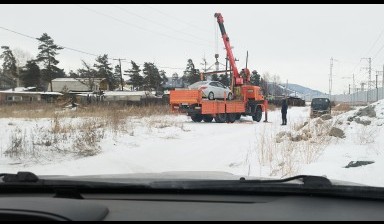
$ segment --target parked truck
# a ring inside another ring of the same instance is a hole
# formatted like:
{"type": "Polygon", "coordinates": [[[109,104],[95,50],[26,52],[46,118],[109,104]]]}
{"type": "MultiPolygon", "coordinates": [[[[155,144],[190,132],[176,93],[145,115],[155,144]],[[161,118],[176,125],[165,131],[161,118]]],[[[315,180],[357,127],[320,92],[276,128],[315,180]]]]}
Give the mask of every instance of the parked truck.
{"type": "MultiPolygon", "coordinates": [[[[222,37],[231,69],[223,71],[209,72],[209,74],[216,73],[231,72],[231,84],[230,88],[233,95],[232,100],[228,100],[225,98],[222,100],[213,100],[202,98],[202,90],[191,90],[187,89],[183,90],[174,90],[170,92],[170,107],[173,112],[177,112],[186,113],[195,122],[212,122],[214,118],[216,123],[232,123],[241,118],[241,116],[252,116],[254,121],[260,122],[262,118],[263,112],[265,112],[265,121],[267,121],[267,112],[268,102],[264,98],[261,87],[250,84],[250,70],[246,67],[239,72],[236,65],[229,39],[224,26],[224,20],[221,13],[215,13],[222,37]]],[[[201,74],[202,79],[208,73],[201,74]]]]}

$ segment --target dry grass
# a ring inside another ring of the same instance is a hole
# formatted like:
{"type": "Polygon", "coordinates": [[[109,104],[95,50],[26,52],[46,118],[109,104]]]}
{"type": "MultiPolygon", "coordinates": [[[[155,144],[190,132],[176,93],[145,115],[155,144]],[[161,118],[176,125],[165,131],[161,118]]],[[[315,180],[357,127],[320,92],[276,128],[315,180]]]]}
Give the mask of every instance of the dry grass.
{"type": "Polygon", "coordinates": [[[245,164],[252,167],[256,161],[259,165],[260,172],[258,175],[276,176],[283,177],[296,175],[299,172],[301,165],[311,163],[317,160],[325,148],[330,142],[330,136],[328,136],[329,131],[332,127],[331,122],[319,122],[311,120],[307,122],[301,122],[292,125],[297,129],[292,128],[291,131],[285,131],[276,135],[277,130],[270,130],[265,128],[256,137],[255,147],[248,152],[245,159],[245,164]]]}
{"type": "Polygon", "coordinates": [[[159,115],[166,115],[171,114],[169,106],[161,105],[137,106],[105,105],[93,105],[85,107],[80,106],[75,109],[69,108],[57,107],[51,104],[29,104],[27,105],[0,105],[0,118],[24,118],[25,120],[33,122],[42,119],[42,122],[38,122],[32,127],[22,130],[10,121],[8,125],[12,131],[9,143],[4,151],[5,156],[18,160],[24,164],[48,162],[54,161],[54,156],[61,160],[81,157],[94,156],[101,152],[101,148],[99,144],[102,140],[110,137],[114,138],[123,135],[135,136],[135,128],[143,126],[142,119],[148,119],[148,129],[158,130],[170,127],[175,127],[179,128],[183,131],[188,131],[183,125],[171,120],[170,121],[159,115]]]}
{"type": "Polygon", "coordinates": [[[28,118],[32,119],[45,118],[51,118],[55,116],[55,114],[59,113],[61,117],[122,117],[135,116],[142,117],[156,115],[161,115],[170,114],[170,110],[168,105],[159,105],[137,106],[125,106],[113,104],[113,105],[101,105],[80,106],[75,110],[71,110],[70,108],[60,107],[56,105],[52,104],[37,104],[29,104],[7,105],[0,105],[0,118],[28,118]]]}
{"type": "Polygon", "coordinates": [[[355,133],[354,142],[355,144],[364,145],[372,143],[374,143],[376,138],[377,138],[379,132],[377,126],[373,126],[369,125],[365,126],[366,125],[359,125],[361,126],[354,131],[356,131],[355,133]]]}
{"type": "Polygon", "coordinates": [[[332,107],[332,110],[337,111],[346,112],[352,110],[352,107],[348,104],[343,103],[341,104],[336,105],[333,109],[332,107]]]}
{"type": "Polygon", "coordinates": [[[51,104],[41,104],[37,103],[35,104],[22,104],[8,105],[0,104],[0,118],[49,118],[53,116],[55,110],[55,106],[51,104]]]}

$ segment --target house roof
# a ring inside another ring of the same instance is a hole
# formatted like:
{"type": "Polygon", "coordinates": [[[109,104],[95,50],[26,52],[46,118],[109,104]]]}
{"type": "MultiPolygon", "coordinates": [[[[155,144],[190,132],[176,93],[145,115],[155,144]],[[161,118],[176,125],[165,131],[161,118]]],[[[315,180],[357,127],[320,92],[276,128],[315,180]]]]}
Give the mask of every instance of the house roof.
{"type": "MultiPolygon", "coordinates": [[[[105,93],[104,91],[104,96],[154,96],[151,92],[147,91],[106,91],[105,93]]],[[[92,93],[84,93],[80,94],[76,94],[82,96],[93,95],[92,93]]]]}
{"type": "MultiPolygon", "coordinates": [[[[92,78],[55,78],[57,79],[53,79],[52,82],[74,82],[83,81],[91,79],[92,78]]],[[[106,78],[94,78],[94,81],[101,81],[106,80],[106,78]]]]}
{"type": "Polygon", "coordinates": [[[27,88],[23,87],[17,87],[13,89],[4,90],[0,92],[27,92],[25,91],[36,89],[36,87],[25,87],[27,88]]]}
{"type": "Polygon", "coordinates": [[[33,95],[64,95],[58,92],[42,92],[28,91],[31,90],[36,89],[36,87],[25,87],[27,88],[21,87],[17,87],[13,89],[3,90],[5,91],[0,91],[0,93],[12,93],[23,94],[28,95],[26,94],[33,95]]]}

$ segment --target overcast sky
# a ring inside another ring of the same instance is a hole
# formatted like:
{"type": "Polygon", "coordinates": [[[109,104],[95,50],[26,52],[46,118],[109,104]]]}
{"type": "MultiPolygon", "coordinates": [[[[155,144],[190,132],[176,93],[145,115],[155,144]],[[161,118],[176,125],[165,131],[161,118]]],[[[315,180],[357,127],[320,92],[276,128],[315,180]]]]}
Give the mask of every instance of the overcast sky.
{"type": "MultiPolygon", "coordinates": [[[[218,25],[214,17],[214,12],[221,12],[224,18],[224,25],[228,34],[239,69],[245,67],[247,49],[249,53],[248,69],[280,76],[281,81],[298,84],[329,93],[330,57],[335,58],[333,73],[333,93],[348,92],[348,84],[352,84],[352,74],[355,74],[356,85],[368,80],[368,60],[360,59],[372,57],[372,80],[376,79],[376,70],[383,71],[384,57],[384,5],[246,5],[173,5],[146,5],[142,4],[110,5],[8,5],[0,4],[0,45],[7,45],[11,48],[26,51],[35,57],[38,44],[36,40],[7,31],[1,28],[13,30],[34,37],[39,37],[45,32],[53,38],[56,44],[96,55],[108,54],[109,58],[122,58],[128,60],[122,64],[123,70],[130,69],[130,59],[140,64],[147,62],[153,62],[170,76],[176,71],[180,76],[190,57],[198,68],[204,68],[200,64],[205,54],[209,66],[215,62],[214,55],[218,49],[220,62],[225,64],[225,52],[222,40],[216,34],[218,25]]],[[[58,66],[67,70],[76,70],[81,67],[81,59],[93,65],[95,56],[65,49],[56,57],[60,62],[58,66]]],[[[118,61],[111,61],[115,66],[118,61]]]]}

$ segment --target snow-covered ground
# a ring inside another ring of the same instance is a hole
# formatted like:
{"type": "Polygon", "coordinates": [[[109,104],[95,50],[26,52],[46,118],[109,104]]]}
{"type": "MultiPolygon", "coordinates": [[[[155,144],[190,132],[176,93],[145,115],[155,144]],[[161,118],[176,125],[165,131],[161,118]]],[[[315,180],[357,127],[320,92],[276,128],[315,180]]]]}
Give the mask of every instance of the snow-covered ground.
{"type": "Polygon", "coordinates": [[[325,175],[329,178],[377,186],[384,186],[384,178],[381,174],[384,169],[384,125],[384,100],[375,104],[376,117],[369,117],[361,113],[357,116],[358,110],[350,111],[326,120],[319,118],[309,120],[309,107],[293,107],[288,110],[288,126],[281,126],[281,115],[279,110],[268,112],[268,123],[252,121],[251,117],[244,117],[232,124],[204,123],[193,123],[189,117],[182,115],[153,116],[140,118],[136,117],[127,118],[122,128],[114,129],[101,125],[99,120],[90,118],[32,119],[0,119],[0,173],[13,173],[19,171],[30,171],[40,175],[68,175],[72,176],[106,174],[143,173],[156,173],[170,171],[222,171],[245,176],[267,177],[280,178],[300,174],[325,175]],[[329,132],[334,126],[345,132],[345,138],[329,137],[329,132]],[[345,168],[352,161],[373,161],[374,163],[364,166],[345,168]],[[360,124],[367,120],[372,122],[368,125],[360,124]],[[88,129],[74,128],[87,126],[88,129]],[[80,154],[77,147],[83,150],[80,154]]]}

